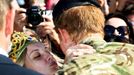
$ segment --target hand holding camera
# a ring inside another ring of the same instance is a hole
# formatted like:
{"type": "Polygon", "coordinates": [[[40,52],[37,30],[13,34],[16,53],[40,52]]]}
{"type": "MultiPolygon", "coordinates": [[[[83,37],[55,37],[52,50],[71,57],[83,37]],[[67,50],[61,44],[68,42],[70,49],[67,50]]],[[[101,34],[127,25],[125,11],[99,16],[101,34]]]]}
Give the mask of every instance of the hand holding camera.
{"type": "MultiPolygon", "coordinates": [[[[51,16],[49,15],[51,14],[46,14],[46,11],[42,10],[39,6],[32,6],[28,8],[27,7],[26,11],[22,11],[22,12],[18,14],[22,14],[25,15],[25,21],[26,25],[25,23],[26,28],[29,28],[35,31],[36,31],[39,36],[39,37],[43,38],[44,37],[48,34],[52,40],[54,40],[58,42],[59,44],[59,40],[58,35],[54,29],[54,24],[51,16]]],[[[15,21],[18,22],[18,21],[19,20],[15,21]]],[[[16,18],[18,17],[17,15],[16,18]]],[[[23,30],[23,27],[22,28],[23,30]]]]}
{"type": "Polygon", "coordinates": [[[25,11],[26,13],[26,9],[22,8],[18,8],[16,11],[14,23],[14,31],[22,32],[23,30],[23,28],[26,24],[27,26],[26,16],[25,11]]]}
{"type": "Polygon", "coordinates": [[[55,30],[54,27],[55,27],[53,21],[51,17],[46,15],[43,15],[43,18],[47,21],[42,22],[38,25],[36,27],[36,31],[38,35],[42,38],[46,36],[47,35],[49,35],[50,39],[56,41],[58,43],[59,43],[59,39],[58,35],[55,30]]]}
{"type": "Polygon", "coordinates": [[[26,13],[27,17],[27,22],[31,24],[33,26],[30,28],[34,28],[42,22],[44,21],[43,17],[42,16],[44,12],[45,11],[41,9],[37,6],[31,6],[31,7],[27,9],[26,13]]]}

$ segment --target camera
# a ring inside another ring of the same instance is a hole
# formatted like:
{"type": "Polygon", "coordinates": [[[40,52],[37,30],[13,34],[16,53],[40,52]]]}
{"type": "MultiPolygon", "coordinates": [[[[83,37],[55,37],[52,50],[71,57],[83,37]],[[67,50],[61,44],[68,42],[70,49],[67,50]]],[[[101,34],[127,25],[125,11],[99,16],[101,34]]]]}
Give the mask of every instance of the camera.
{"type": "Polygon", "coordinates": [[[43,22],[43,17],[42,16],[44,11],[41,9],[39,8],[41,7],[36,6],[32,6],[26,10],[27,19],[28,23],[32,24],[32,27],[36,27],[38,25],[42,22],[43,22]]]}

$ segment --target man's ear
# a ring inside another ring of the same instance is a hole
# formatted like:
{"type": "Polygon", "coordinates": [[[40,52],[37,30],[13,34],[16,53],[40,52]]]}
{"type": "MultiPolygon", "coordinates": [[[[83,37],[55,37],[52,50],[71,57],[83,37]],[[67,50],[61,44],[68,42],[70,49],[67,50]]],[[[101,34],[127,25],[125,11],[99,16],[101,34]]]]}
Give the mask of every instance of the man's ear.
{"type": "Polygon", "coordinates": [[[59,38],[60,36],[60,40],[64,41],[66,43],[70,41],[72,41],[68,33],[65,29],[58,29],[59,33],[60,33],[59,38]]]}
{"type": "Polygon", "coordinates": [[[64,29],[58,29],[59,33],[60,42],[60,46],[64,54],[66,55],[66,51],[67,49],[75,44],[70,37],[70,36],[66,30],[64,29]]]}
{"type": "Polygon", "coordinates": [[[13,13],[11,9],[10,9],[7,11],[6,20],[5,33],[6,36],[11,35],[13,31],[13,25],[14,21],[13,18],[14,20],[12,13],[13,13]]]}

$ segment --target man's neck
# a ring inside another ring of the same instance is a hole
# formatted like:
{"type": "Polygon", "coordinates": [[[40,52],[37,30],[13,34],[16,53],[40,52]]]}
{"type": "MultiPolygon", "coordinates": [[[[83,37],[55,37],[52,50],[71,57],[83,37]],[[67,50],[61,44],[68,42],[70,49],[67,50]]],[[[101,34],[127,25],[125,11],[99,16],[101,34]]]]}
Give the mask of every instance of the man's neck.
{"type": "Polygon", "coordinates": [[[6,37],[4,36],[5,35],[0,33],[0,47],[6,51],[8,47],[8,45],[6,37]]]}
{"type": "Polygon", "coordinates": [[[104,36],[102,34],[96,33],[92,33],[94,34],[90,34],[83,39],[90,38],[95,38],[100,39],[104,39],[104,36]]]}
{"type": "Polygon", "coordinates": [[[7,51],[0,47],[0,54],[5,56],[8,57],[8,55],[7,51]]]}
{"type": "Polygon", "coordinates": [[[0,33],[0,54],[1,54],[8,57],[8,54],[7,49],[8,47],[7,38],[4,36],[5,35],[0,33]]]}

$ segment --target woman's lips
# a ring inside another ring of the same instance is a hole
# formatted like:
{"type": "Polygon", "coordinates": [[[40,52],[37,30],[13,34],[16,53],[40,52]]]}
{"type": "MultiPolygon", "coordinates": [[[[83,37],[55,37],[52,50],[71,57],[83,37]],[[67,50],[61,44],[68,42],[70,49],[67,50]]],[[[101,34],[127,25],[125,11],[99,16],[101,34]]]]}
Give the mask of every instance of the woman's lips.
{"type": "Polygon", "coordinates": [[[50,66],[57,66],[56,60],[55,62],[53,58],[48,58],[48,62],[50,66]]]}

